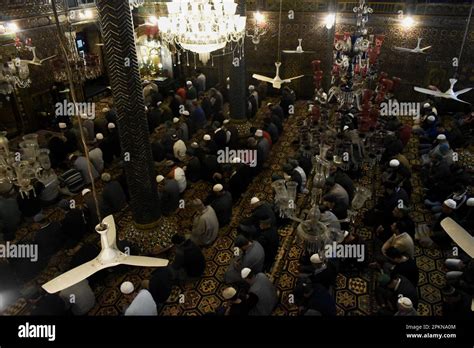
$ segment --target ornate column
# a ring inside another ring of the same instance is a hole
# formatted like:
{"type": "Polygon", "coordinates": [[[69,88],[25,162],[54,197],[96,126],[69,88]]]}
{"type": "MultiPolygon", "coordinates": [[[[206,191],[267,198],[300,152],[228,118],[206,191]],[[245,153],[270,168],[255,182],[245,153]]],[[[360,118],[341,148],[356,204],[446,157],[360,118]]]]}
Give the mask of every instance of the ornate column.
{"type": "Polygon", "coordinates": [[[128,0],[96,0],[101,25],[104,43],[104,48],[115,105],[117,109],[117,123],[124,159],[124,167],[131,198],[131,208],[134,220],[139,225],[148,225],[158,219],[161,213],[156,187],[154,167],[149,139],[149,135],[138,65],[134,36],[133,20],[128,0]]]}
{"type": "MultiPolygon", "coordinates": [[[[230,79],[230,89],[229,93],[230,107],[230,115],[233,121],[240,121],[246,120],[246,113],[247,105],[246,101],[247,81],[247,74],[245,58],[244,45],[242,45],[242,52],[241,57],[237,56],[233,59],[231,68],[230,79]]],[[[239,0],[238,5],[237,14],[245,16],[246,14],[246,7],[245,0],[239,0]]]]}

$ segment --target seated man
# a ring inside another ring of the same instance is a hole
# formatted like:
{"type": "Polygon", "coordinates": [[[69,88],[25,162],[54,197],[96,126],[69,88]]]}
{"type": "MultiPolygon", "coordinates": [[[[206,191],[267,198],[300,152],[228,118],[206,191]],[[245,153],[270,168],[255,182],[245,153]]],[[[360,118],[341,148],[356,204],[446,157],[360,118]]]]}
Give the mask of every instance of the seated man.
{"type": "Polygon", "coordinates": [[[163,214],[168,215],[174,212],[179,207],[180,195],[179,186],[176,180],[172,179],[166,179],[161,175],[157,175],[156,179],[158,186],[158,195],[160,199],[163,214]]]}
{"type": "Polygon", "coordinates": [[[254,316],[267,316],[271,315],[278,302],[277,292],[275,287],[272,283],[264,273],[254,271],[249,268],[244,268],[241,272],[241,276],[246,282],[250,287],[248,292],[257,296],[258,300],[255,306],[250,310],[249,315],[254,316]]]}
{"type": "Polygon", "coordinates": [[[278,253],[279,243],[279,237],[278,232],[276,226],[272,226],[271,219],[265,219],[260,221],[259,227],[259,231],[257,235],[256,239],[262,246],[264,250],[265,255],[264,270],[269,271],[273,264],[278,253]]]}
{"type": "Polygon", "coordinates": [[[329,261],[323,261],[320,257],[318,253],[311,255],[310,259],[311,265],[301,265],[300,268],[301,276],[309,276],[309,278],[313,284],[320,284],[328,289],[335,285],[336,278],[338,273],[336,268],[333,262],[329,261]]]}
{"type": "Polygon", "coordinates": [[[391,313],[392,315],[396,312],[398,299],[403,296],[409,298],[413,304],[413,308],[417,309],[418,303],[418,295],[416,287],[404,276],[395,274],[394,273],[390,276],[386,274],[381,274],[378,279],[379,286],[376,288],[375,293],[377,302],[381,308],[381,312],[386,314],[391,313]]]}
{"type": "Polygon", "coordinates": [[[186,239],[182,236],[176,233],[172,238],[172,242],[176,248],[174,261],[169,265],[173,279],[184,281],[188,279],[198,278],[203,274],[206,264],[204,256],[200,248],[190,239],[186,239]]]}
{"type": "Polygon", "coordinates": [[[80,282],[61,291],[58,295],[64,300],[67,309],[70,309],[73,314],[79,316],[85,315],[94,307],[96,302],[95,295],[91,288],[87,279],[85,279],[80,282]]]}
{"type": "Polygon", "coordinates": [[[241,251],[233,260],[225,274],[224,279],[226,283],[236,283],[241,282],[241,271],[245,268],[249,268],[258,272],[262,272],[264,267],[265,255],[264,249],[258,241],[251,241],[239,234],[235,241],[235,247],[240,249],[241,251]]]}
{"type": "Polygon", "coordinates": [[[217,217],[219,221],[219,226],[222,227],[227,225],[230,223],[232,216],[232,211],[233,205],[231,193],[225,190],[222,184],[217,184],[213,186],[213,191],[214,193],[212,202],[210,205],[216,213],[217,217]]]}
{"type": "Polygon", "coordinates": [[[196,214],[194,218],[193,225],[191,233],[189,237],[193,242],[200,246],[207,246],[213,243],[217,237],[219,229],[219,223],[216,214],[214,210],[211,206],[204,206],[201,200],[197,199],[190,204],[196,209],[196,214]]]}
{"type": "Polygon", "coordinates": [[[414,253],[415,249],[413,240],[407,232],[405,232],[406,226],[404,222],[399,221],[392,224],[391,227],[393,234],[384,244],[382,247],[382,252],[385,257],[386,255],[387,248],[394,247],[402,253],[410,258],[414,259],[414,253]]]}
{"type": "Polygon", "coordinates": [[[320,284],[315,284],[305,281],[303,281],[296,285],[295,292],[296,302],[299,306],[300,314],[307,315],[308,311],[314,311],[320,313],[321,316],[336,316],[336,303],[334,298],[330,294],[327,288],[326,288],[320,284]]]}

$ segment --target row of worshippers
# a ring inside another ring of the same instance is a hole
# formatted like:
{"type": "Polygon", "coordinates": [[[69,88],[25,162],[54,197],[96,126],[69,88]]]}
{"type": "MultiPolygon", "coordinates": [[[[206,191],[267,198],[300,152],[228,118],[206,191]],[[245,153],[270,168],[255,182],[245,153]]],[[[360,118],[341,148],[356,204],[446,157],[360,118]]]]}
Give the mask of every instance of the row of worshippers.
{"type": "MultiPolygon", "coordinates": [[[[453,241],[442,227],[441,222],[448,217],[452,219],[474,236],[474,199],[470,190],[473,180],[472,175],[468,169],[459,162],[458,152],[469,145],[469,139],[472,139],[472,113],[456,113],[453,122],[447,122],[438,116],[436,108],[431,101],[424,104],[424,112],[416,129],[420,142],[419,150],[421,157],[422,182],[424,189],[425,197],[424,204],[431,213],[433,223],[429,226],[430,234],[420,237],[420,244],[425,247],[431,247],[435,245],[446,250],[452,250],[453,241]]],[[[442,289],[443,301],[443,316],[450,318],[461,318],[472,319],[471,302],[474,291],[474,263],[471,257],[460,248],[460,252],[444,261],[447,269],[446,276],[446,287],[442,289]]]]}

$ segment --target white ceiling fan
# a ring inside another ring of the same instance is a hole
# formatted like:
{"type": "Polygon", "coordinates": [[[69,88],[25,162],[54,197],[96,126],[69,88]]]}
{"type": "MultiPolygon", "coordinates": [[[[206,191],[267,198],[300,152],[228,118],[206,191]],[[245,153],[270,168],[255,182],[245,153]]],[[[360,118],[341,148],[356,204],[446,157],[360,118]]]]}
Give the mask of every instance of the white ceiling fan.
{"type": "Polygon", "coordinates": [[[305,75],[301,75],[294,77],[286,79],[281,79],[279,75],[279,71],[281,64],[281,62],[275,62],[276,70],[276,75],[274,78],[270,78],[262,75],[257,74],[253,74],[252,77],[258,80],[266,82],[271,83],[274,88],[280,89],[282,84],[285,83],[289,83],[293,80],[298,79],[304,76],[305,75]]]}
{"type": "Polygon", "coordinates": [[[28,46],[27,48],[31,51],[33,52],[33,59],[31,60],[20,60],[20,62],[21,62],[34,65],[38,65],[38,66],[42,65],[43,62],[53,58],[57,56],[55,55],[43,59],[39,59],[36,55],[36,47],[28,46]]]}
{"type": "Polygon", "coordinates": [[[441,226],[446,232],[460,248],[464,250],[471,258],[474,258],[474,237],[469,234],[465,229],[452,219],[448,217],[441,221],[441,226]]]}
{"type": "Polygon", "coordinates": [[[426,54],[426,52],[424,52],[433,46],[427,46],[423,48],[420,47],[420,43],[421,45],[422,38],[418,38],[418,42],[416,47],[412,49],[408,48],[400,47],[395,46],[394,49],[395,50],[403,52],[413,53],[420,54],[426,54]]]}
{"type": "Polygon", "coordinates": [[[279,75],[279,71],[281,64],[281,53],[280,49],[281,39],[281,27],[282,5],[282,0],[280,0],[279,21],[278,41],[277,56],[277,61],[275,62],[276,70],[276,75],[272,78],[257,74],[253,74],[252,77],[260,81],[271,83],[274,88],[279,89],[283,83],[289,83],[294,80],[302,77],[305,75],[301,75],[294,77],[286,79],[282,79],[279,75]]]}
{"type": "Polygon", "coordinates": [[[117,248],[116,241],[116,225],[112,214],[102,220],[102,224],[96,225],[96,231],[100,234],[102,250],[96,258],[61,275],[50,281],[42,286],[48,293],[55,293],[67,288],[87,278],[97,272],[103,269],[120,265],[126,265],[148,267],[164,267],[168,265],[168,260],[164,259],[140,256],[131,256],[122,252],[117,248]]]}
{"type": "Polygon", "coordinates": [[[299,44],[298,45],[296,49],[297,50],[283,50],[283,53],[292,54],[312,53],[316,52],[314,51],[304,51],[302,47],[302,39],[298,39],[299,44]]]}
{"type": "Polygon", "coordinates": [[[414,87],[414,90],[418,92],[436,97],[455,100],[464,103],[469,104],[471,103],[458,99],[458,96],[465,93],[473,89],[471,88],[466,88],[456,92],[453,90],[454,86],[457,82],[457,81],[458,80],[453,78],[449,80],[450,82],[450,87],[446,92],[442,92],[438,89],[439,90],[434,90],[423,88],[418,87],[414,87]]]}

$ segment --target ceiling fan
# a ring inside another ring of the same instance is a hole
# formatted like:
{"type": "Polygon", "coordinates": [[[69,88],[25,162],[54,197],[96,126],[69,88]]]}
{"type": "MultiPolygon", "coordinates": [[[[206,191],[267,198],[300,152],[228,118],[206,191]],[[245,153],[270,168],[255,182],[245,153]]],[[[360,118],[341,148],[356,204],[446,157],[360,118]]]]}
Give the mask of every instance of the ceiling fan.
{"type": "Polygon", "coordinates": [[[33,59],[31,60],[20,60],[20,62],[21,62],[34,65],[38,65],[38,66],[42,65],[43,62],[53,58],[57,56],[55,55],[43,59],[39,59],[36,55],[36,47],[28,46],[27,48],[31,51],[33,52],[33,59]]]}
{"type": "Polygon", "coordinates": [[[441,226],[446,232],[460,248],[464,250],[471,258],[474,258],[474,237],[470,235],[468,231],[467,231],[461,226],[451,218],[447,217],[441,221],[441,226]]]}
{"type": "Polygon", "coordinates": [[[274,88],[280,89],[282,84],[285,83],[289,83],[293,80],[298,79],[304,76],[305,75],[301,75],[294,77],[286,79],[281,79],[279,75],[279,71],[281,64],[281,62],[275,62],[276,70],[276,75],[274,78],[270,78],[262,75],[257,74],[253,74],[252,77],[258,80],[266,82],[271,83],[274,88]]]}
{"type": "Polygon", "coordinates": [[[394,49],[395,50],[403,52],[413,53],[420,54],[426,54],[426,50],[432,47],[433,46],[427,46],[423,48],[420,47],[420,46],[422,39],[423,38],[418,38],[418,42],[416,47],[412,49],[408,48],[400,47],[395,46],[394,49]]]}
{"type": "Polygon", "coordinates": [[[456,92],[453,91],[454,86],[457,82],[457,79],[453,78],[449,80],[450,82],[450,88],[445,92],[441,92],[439,89],[435,90],[427,89],[418,87],[414,87],[414,90],[418,92],[436,97],[455,100],[464,103],[469,104],[471,103],[458,99],[458,96],[465,93],[473,89],[471,88],[466,88],[456,92]]]}
{"type": "Polygon", "coordinates": [[[298,45],[296,49],[297,50],[283,50],[283,53],[292,54],[312,53],[316,52],[314,51],[304,51],[302,47],[302,39],[298,39],[299,44],[298,45]]]}
{"type": "Polygon", "coordinates": [[[103,269],[116,266],[121,264],[126,265],[148,267],[164,267],[168,265],[168,260],[164,259],[140,256],[131,256],[122,252],[117,248],[116,241],[116,225],[112,214],[102,219],[102,223],[96,226],[96,232],[100,233],[102,250],[96,258],[61,275],[50,281],[42,286],[48,293],[55,293],[67,288],[87,278],[97,272],[103,269]]]}
{"type": "MultiPolygon", "coordinates": [[[[281,39],[281,28],[282,6],[282,0],[280,0],[279,21],[278,41],[277,56],[277,61],[275,62],[276,70],[276,75],[272,78],[257,74],[253,74],[252,77],[260,81],[271,83],[274,88],[279,89],[283,83],[289,83],[293,80],[298,79],[305,75],[301,75],[294,77],[286,79],[282,79],[279,75],[279,71],[281,64],[281,53],[280,49],[281,39]]],[[[300,43],[301,45],[301,40],[300,43]]]]}

